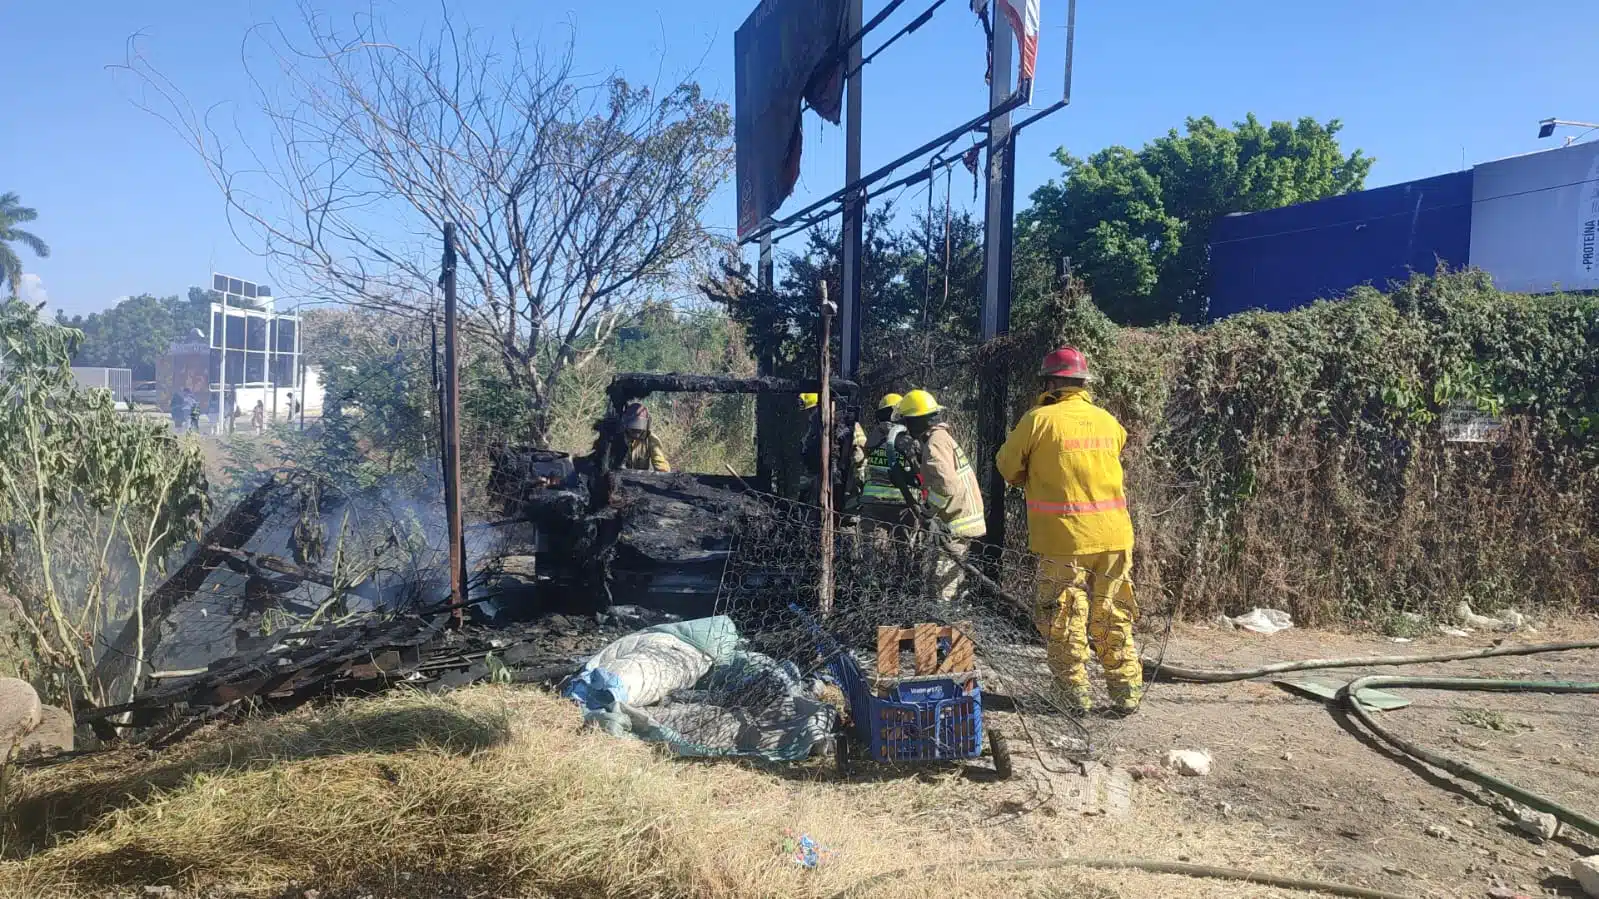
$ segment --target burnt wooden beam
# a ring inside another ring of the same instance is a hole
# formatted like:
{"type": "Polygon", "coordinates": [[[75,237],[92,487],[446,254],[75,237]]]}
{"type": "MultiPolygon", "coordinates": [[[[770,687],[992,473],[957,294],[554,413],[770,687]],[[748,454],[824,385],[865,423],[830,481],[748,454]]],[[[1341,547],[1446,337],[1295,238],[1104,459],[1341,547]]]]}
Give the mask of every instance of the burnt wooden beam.
{"type": "MultiPolygon", "coordinates": [[[[796,379],[767,376],[744,378],[715,375],[669,373],[618,373],[613,378],[606,390],[614,408],[619,409],[631,400],[641,399],[652,393],[700,393],[743,394],[820,392],[820,382],[816,379],[796,379]]],[[[833,379],[830,384],[833,391],[849,397],[858,391],[858,385],[851,381],[833,379]]]]}
{"type": "MultiPolygon", "coordinates": [[[[333,576],[301,565],[278,556],[222,546],[212,546],[207,548],[218,554],[219,558],[237,570],[244,569],[243,573],[266,573],[296,582],[308,582],[332,590],[339,589],[333,576]]],[[[376,585],[369,580],[348,589],[352,593],[373,598],[378,596],[376,585]]]]}
{"type": "Polygon", "coordinates": [[[210,572],[223,562],[216,547],[238,548],[252,538],[267,519],[266,504],[273,493],[284,486],[274,477],[265,481],[227,513],[221,521],[202,536],[197,549],[172,575],[143,600],[143,617],[145,624],[145,646],[139,646],[137,618],[131,615],[114,641],[102,649],[93,676],[109,700],[117,694],[116,688],[131,672],[135,658],[148,658],[160,636],[160,623],[179,603],[193,595],[203,584],[210,572]]]}

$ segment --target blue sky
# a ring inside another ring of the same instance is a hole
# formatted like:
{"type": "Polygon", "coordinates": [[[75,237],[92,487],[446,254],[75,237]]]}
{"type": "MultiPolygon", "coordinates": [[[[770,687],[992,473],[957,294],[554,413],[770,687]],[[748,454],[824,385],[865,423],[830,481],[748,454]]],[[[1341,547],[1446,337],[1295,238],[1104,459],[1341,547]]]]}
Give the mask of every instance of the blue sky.
{"type": "MultiPolygon", "coordinates": [[[[1599,33],[1590,0],[1385,0],[1350,0],[1340,4],[1245,0],[1198,4],[1187,0],[1080,0],[1074,105],[1025,133],[1018,154],[1019,199],[1059,170],[1048,154],[1062,144],[1080,155],[1114,143],[1136,146],[1197,114],[1232,122],[1251,110],[1263,118],[1334,117],[1344,120],[1343,142],[1378,158],[1368,186],[1406,180],[1556,144],[1534,138],[1540,117],[1599,120],[1594,59],[1599,33]]],[[[0,30],[6,37],[10,91],[0,135],[0,191],[15,190],[42,215],[33,227],[54,249],[46,261],[23,256],[36,294],[69,313],[101,309],[130,293],[178,293],[217,270],[270,282],[264,262],[232,236],[217,189],[190,150],[162,123],[134,106],[132,84],[106,68],[123,60],[129,35],[143,33],[145,53],[200,106],[216,105],[248,126],[256,112],[240,60],[240,42],[249,26],[274,19],[298,21],[294,0],[196,3],[191,0],[81,0],[64,3],[0,0],[0,30]]],[[[608,0],[577,5],[565,0],[508,3],[450,0],[452,14],[482,28],[560,42],[574,28],[579,65],[597,74],[615,70],[646,82],[695,71],[710,93],[732,100],[732,35],[755,0],[608,0]]],[[[902,41],[866,70],[865,166],[870,169],[976,113],[986,101],[981,31],[964,0],[948,0],[927,27],[902,41]]],[[[805,165],[790,211],[842,184],[842,131],[807,125],[805,165]]],[[[1059,93],[1065,13],[1064,0],[1044,0],[1037,102],[1048,103],[1059,93]]],[[[419,32],[440,5],[376,0],[397,35],[419,32]]],[[[733,199],[730,184],[709,211],[714,224],[732,227],[733,199]]],[[[889,24],[908,22],[927,0],[911,0],[889,24]]],[[[970,205],[972,182],[957,177],[954,196],[970,205]]],[[[901,208],[925,202],[919,187],[900,198],[901,208]]],[[[347,9],[346,0],[314,0],[320,9],[347,9]]],[[[866,0],[868,17],[884,0],[866,0]]]]}

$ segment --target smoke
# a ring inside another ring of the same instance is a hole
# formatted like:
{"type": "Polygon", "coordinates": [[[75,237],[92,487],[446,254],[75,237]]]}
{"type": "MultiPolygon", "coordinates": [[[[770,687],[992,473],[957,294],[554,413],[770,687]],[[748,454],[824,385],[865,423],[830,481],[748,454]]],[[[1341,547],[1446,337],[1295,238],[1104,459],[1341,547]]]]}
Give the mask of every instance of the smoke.
{"type": "Polygon", "coordinates": [[[21,277],[17,289],[17,293],[20,299],[31,305],[47,304],[49,299],[48,292],[43,285],[41,276],[34,273],[24,273],[21,277]]]}

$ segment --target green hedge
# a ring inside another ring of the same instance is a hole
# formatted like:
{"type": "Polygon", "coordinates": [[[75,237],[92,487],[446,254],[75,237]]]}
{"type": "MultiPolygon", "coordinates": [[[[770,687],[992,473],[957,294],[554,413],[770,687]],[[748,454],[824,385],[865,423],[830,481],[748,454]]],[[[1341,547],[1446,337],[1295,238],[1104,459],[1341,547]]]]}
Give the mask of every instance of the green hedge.
{"type": "MultiPolygon", "coordinates": [[[[1139,537],[1141,575],[1194,617],[1260,605],[1287,609],[1305,623],[1349,622],[1393,629],[1405,611],[1445,617],[1464,599],[1479,611],[1507,607],[1593,610],[1599,589],[1599,483],[1599,297],[1527,296],[1497,292],[1483,274],[1467,273],[1414,278],[1385,295],[1369,289],[1293,312],[1241,314],[1205,328],[1119,329],[1086,300],[1061,304],[1026,343],[1030,353],[1049,338],[1082,346],[1100,372],[1097,396],[1129,429],[1128,476],[1139,537]],[[1485,445],[1446,442],[1441,423],[1445,411],[1463,406],[1502,416],[1502,439],[1485,445]]],[[[1018,351],[1014,371],[1025,372],[1034,363],[1018,351]]]]}

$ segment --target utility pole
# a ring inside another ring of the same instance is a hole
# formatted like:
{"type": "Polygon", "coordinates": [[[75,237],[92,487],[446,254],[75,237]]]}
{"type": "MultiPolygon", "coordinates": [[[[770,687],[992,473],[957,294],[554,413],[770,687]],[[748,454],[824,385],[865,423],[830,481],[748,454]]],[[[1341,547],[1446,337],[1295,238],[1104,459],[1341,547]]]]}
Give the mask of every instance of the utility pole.
{"type": "MultiPolygon", "coordinates": [[[[841,304],[841,376],[852,381],[858,377],[861,351],[861,275],[864,244],[863,239],[865,192],[863,187],[843,196],[841,304]]],[[[861,179],[862,103],[862,40],[858,38],[862,27],[862,0],[848,0],[846,35],[851,39],[845,70],[848,74],[846,102],[846,186],[861,179]]]]}
{"type": "MultiPolygon", "coordinates": [[[[981,315],[981,335],[985,344],[1009,332],[1012,290],[1012,262],[1014,211],[1014,177],[1015,169],[1010,112],[995,117],[988,125],[988,172],[985,219],[985,292],[981,315]]],[[[991,452],[1004,441],[1009,371],[1002,354],[992,353],[984,365],[979,402],[979,426],[983,445],[991,452]]],[[[1011,73],[1014,43],[1010,21],[996,6],[992,8],[991,48],[991,110],[1009,103],[1012,93],[1011,73]]],[[[992,545],[1005,546],[1005,482],[993,465],[986,465],[987,481],[985,492],[987,539],[992,545]]]]}
{"type": "Polygon", "coordinates": [[[453,626],[458,628],[464,623],[464,609],[467,598],[464,537],[461,507],[459,444],[459,399],[455,224],[447,221],[443,229],[444,249],[441,279],[444,295],[445,332],[444,337],[444,417],[445,433],[443,473],[450,561],[450,591],[453,626]]]}
{"type": "Polygon", "coordinates": [[[833,550],[834,545],[833,498],[831,471],[831,447],[833,440],[833,422],[830,380],[830,346],[832,322],[837,307],[828,299],[827,283],[821,282],[821,317],[819,412],[819,446],[820,460],[818,480],[818,492],[821,511],[821,544],[819,596],[819,610],[824,618],[830,615],[834,600],[833,550]]]}

